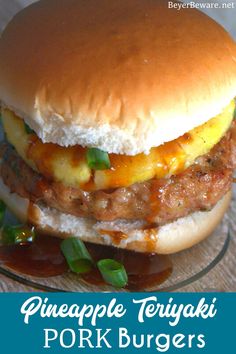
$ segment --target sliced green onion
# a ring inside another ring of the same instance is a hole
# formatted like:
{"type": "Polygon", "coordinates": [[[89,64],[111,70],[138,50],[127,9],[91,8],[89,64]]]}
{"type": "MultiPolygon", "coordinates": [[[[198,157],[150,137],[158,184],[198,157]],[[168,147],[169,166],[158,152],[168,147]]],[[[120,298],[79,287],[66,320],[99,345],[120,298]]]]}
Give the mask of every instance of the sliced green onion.
{"type": "Polygon", "coordinates": [[[35,239],[36,235],[35,234],[34,228],[31,228],[27,226],[17,225],[19,226],[11,226],[7,225],[3,227],[2,232],[2,240],[3,244],[7,245],[16,244],[21,244],[32,243],[35,239]]]}
{"type": "Polygon", "coordinates": [[[61,243],[61,250],[64,255],[71,270],[76,273],[82,274],[87,273],[91,271],[93,267],[93,261],[90,255],[83,242],[75,237],[71,237],[66,239],[61,243]]]}
{"type": "Polygon", "coordinates": [[[97,170],[105,170],[110,168],[111,166],[111,165],[108,153],[103,151],[96,148],[89,148],[86,155],[87,159],[88,166],[92,169],[97,170]]]}
{"type": "Polygon", "coordinates": [[[115,287],[120,288],[126,286],[128,282],[128,278],[127,273],[123,265],[120,263],[114,260],[110,259],[102,259],[104,260],[100,260],[97,264],[99,271],[100,271],[105,282],[115,287]]]}
{"type": "Polygon", "coordinates": [[[4,225],[3,224],[3,222],[6,210],[6,206],[4,202],[0,200],[0,226],[4,225]]]}
{"type": "Polygon", "coordinates": [[[24,124],[26,133],[29,134],[35,134],[34,130],[32,130],[25,122],[24,124]]]}

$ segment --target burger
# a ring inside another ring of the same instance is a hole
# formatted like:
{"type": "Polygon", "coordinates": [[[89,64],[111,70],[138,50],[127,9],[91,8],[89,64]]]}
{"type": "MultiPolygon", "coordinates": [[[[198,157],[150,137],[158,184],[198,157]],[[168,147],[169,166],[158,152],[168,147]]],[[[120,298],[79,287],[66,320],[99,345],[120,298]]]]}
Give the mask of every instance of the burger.
{"type": "Polygon", "coordinates": [[[227,32],[216,22],[197,10],[188,8],[168,9],[168,2],[161,0],[40,0],[17,14],[5,29],[0,40],[0,93],[2,125],[6,139],[1,143],[0,198],[22,223],[28,223],[54,236],[67,238],[71,236],[90,243],[113,246],[133,251],[169,254],[189,248],[211,234],[221,220],[230,203],[233,172],[236,162],[236,133],[234,120],[236,88],[236,44],[227,32]]]}

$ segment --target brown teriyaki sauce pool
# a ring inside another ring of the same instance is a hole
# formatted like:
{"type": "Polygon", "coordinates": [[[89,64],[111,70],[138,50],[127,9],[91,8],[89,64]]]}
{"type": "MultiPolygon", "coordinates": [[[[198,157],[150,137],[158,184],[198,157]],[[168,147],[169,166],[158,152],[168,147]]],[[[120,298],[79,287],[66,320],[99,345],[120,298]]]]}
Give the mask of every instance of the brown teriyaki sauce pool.
{"type": "MultiPolygon", "coordinates": [[[[31,244],[4,246],[0,246],[0,264],[22,274],[44,278],[60,275],[70,271],[60,248],[61,239],[43,234],[37,234],[36,240],[31,244]]],[[[124,265],[128,275],[129,280],[126,288],[133,291],[156,287],[165,281],[172,274],[172,265],[169,257],[147,253],[138,253],[108,246],[103,246],[89,243],[85,243],[87,248],[95,262],[101,259],[108,258],[114,259],[120,262],[124,265]]],[[[103,286],[105,284],[98,270],[95,267],[90,273],[79,276],[87,283],[99,286],[103,286]]]]}

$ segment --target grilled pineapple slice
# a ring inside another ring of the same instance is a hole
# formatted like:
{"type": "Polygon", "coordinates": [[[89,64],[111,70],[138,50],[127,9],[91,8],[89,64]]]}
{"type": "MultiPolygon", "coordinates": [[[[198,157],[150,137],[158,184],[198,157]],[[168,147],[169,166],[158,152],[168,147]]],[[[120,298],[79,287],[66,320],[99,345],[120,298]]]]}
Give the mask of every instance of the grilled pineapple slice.
{"type": "Polygon", "coordinates": [[[208,153],[212,148],[212,147],[218,143],[229,128],[234,118],[235,103],[234,99],[226,108],[223,112],[214,118],[199,127],[192,130],[189,134],[189,140],[185,141],[185,136],[179,139],[179,143],[185,152],[186,156],[186,167],[192,164],[196,158],[196,152],[200,146],[201,150],[199,156],[208,153]]]}
{"type": "Polygon", "coordinates": [[[148,155],[140,154],[133,156],[110,154],[110,157],[112,169],[100,171],[94,171],[94,176],[92,181],[92,172],[88,166],[86,160],[86,149],[79,146],[65,148],[54,144],[45,144],[34,134],[27,134],[23,120],[17,117],[14,113],[7,109],[2,109],[2,117],[4,129],[8,140],[16,149],[18,153],[25,161],[29,165],[35,170],[52,180],[61,182],[68,186],[90,190],[94,190],[120,187],[124,187],[153,178],[161,178],[176,174],[182,171],[193,163],[196,158],[209,152],[214,145],[218,143],[230,126],[232,121],[236,102],[232,101],[223,112],[206,123],[196,128],[177,139],[152,149],[148,155]]]}
{"type": "Polygon", "coordinates": [[[95,176],[95,183],[97,189],[126,186],[153,178],[163,178],[181,172],[192,164],[196,158],[207,153],[218,143],[229,128],[233,119],[235,104],[233,99],[222,113],[213,118],[204,124],[192,130],[176,140],[166,143],[161,146],[152,149],[148,155],[141,154],[130,157],[128,156],[110,155],[112,170],[96,171],[95,176]]]}
{"type": "Polygon", "coordinates": [[[24,121],[20,119],[9,110],[5,109],[2,109],[1,113],[2,117],[3,128],[7,138],[11,145],[13,145],[16,149],[19,155],[24,159],[26,163],[32,167],[33,169],[37,169],[33,161],[27,159],[26,154],[29,144],[29,137],[26,133],[25,127],[24,125],[24,121]]]}
{"type": "Polygon", "coordinates": [[[64,148],[54,144],[45,144],[34,134],[27,134],[23,120],[17,117],[14,113],[7,109],[2,109],[2,118],[4,130],[8,141],[14,146],[18,153],[24,160],[29,165],[35,170],[52,180],[64,183],[65,185],[78,187],[83,184],[87,183],[90,179],[91,175],[91,171],[87,164],[85,154],[85,150],[79,146],[64,148]]]}

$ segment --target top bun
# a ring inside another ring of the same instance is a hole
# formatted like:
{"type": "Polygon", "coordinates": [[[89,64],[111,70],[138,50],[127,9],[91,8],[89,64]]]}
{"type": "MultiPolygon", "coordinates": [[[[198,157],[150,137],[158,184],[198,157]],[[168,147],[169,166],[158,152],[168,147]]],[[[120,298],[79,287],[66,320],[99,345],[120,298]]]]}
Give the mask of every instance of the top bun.
{"type": "Polygon", "coordinates": [[[18,14],[7,27],[0,40],[0,97],[2,104],[10,108],[30,125],[44,142],[52,142],[64,146],[79,144],[83,146],[97,147],[108,152],[132,155],[143,152],[147,153],[149,149],[176,138],[220,113],[236,95],[236,45],[225,30],[213,20],[204,14],[194,9],[185,9],[177,10],[168,8],[168,1],[160,0],[54,0],[42,0],[30,6],[18,14]]]}

